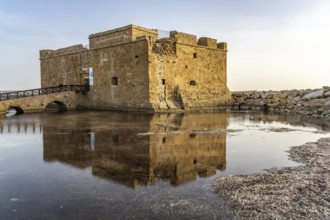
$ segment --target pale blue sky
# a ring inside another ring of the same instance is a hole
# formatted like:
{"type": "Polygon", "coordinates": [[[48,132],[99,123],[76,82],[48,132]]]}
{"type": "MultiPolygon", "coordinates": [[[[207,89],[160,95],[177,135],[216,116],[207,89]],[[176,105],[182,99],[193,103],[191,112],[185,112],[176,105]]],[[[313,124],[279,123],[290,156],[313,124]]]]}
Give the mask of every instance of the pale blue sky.
{"type": "Polygon", "coordinates": [[[40,82],[39,49],[56,49],[76,44],[88,44],[88,38],[90,34],[132,24],[162,30],[175,30],[201,36],[209,36],[228,43],[228,85],[231,90],[271,90],[297,88],[319,88],[325,85],[330,86],[330,58],[328,54],[330,50],[330,1],[326,0],[206,0],[202,1],[188,0],[168,0],[164,1],[130,0],[96,0],[90,1],[74,0],[0,0],[0,90],[39,88],[40,82]]]}

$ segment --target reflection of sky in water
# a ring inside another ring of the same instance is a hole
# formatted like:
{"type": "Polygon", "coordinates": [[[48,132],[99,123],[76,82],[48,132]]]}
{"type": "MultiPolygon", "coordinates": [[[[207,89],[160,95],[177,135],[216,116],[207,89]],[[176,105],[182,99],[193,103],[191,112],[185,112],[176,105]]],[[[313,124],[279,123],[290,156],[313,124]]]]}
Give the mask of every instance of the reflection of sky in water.
{"type": "Polygon", "coordinates": [[[257,172],[267,168],[297,165],[288,159],[286,151],[292,146],[296,146],[310,141],[315,141],[327,134],[315,134],[321,130],[328,134],[328,128],[320,121],[308,121],[293,117],[256,114],[229,114],[225,113],[213,114],[159,115],[106,112],[78,112],[61,114],[29,114],[0,120],[0,217],[7,218],[21,218],[27,213],[33,217],[61,217],[70,218],[77,217],[86,218],[108,216],[120,218],[124,217],[151,218],[156,217],[162,219],[186,217],[205,218],[209,219],[215,216],[226,216],[221,210],[221,201],[213,192],[210,185],[215,178],[222,175],[240,174],[257,172]],[[287,128],[286,132],[275,132],[280,128],[287,128]]]}

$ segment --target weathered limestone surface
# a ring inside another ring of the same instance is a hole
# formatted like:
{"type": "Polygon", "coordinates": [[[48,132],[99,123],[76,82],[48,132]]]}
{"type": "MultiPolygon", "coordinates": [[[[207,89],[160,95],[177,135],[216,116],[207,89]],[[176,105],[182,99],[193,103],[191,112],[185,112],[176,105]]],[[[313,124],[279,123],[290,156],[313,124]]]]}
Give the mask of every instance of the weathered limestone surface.
{"type": "Polygon", "coordinates": [[[272,91],[250,91],[232,92],[232,96],[233,108],[236,109],[248,110],[249,109],[262,110],[266,110],[275,112],[290,113],[298,113],[303,115],[307,115],[315,117],[330,120],[330,100],[329,87],[324,86],[322,89],[318,89],[294,90],[272,91]]]}
{"type": "Polygon", "coordinates": [[[84,84],[84,80],[88,79],[88,69],[92,66],[94,73],[94,82],[89,93],[78,96],[78,106],[93,109],[102,109],[164,111],[202,110],[219,109],[230,102],[230,92],[227,86],[226,66],[227,52],[226,43],[217,43],[216,39],[202,37],[198,39],[195,35],[172,31],[169,38],[158,39],[158,31],[133,25],[129,25],[121,28],[89,35],[90,48],[84,48],[81,44],[57,50],[40,50],[41,74],[41,83],[42,87],[56,86],[60,84],[84,84]]]}
{"type": "Polygon", "coordinates": [[[193,109],[206,110],[224,107],[230,100],[230,92],[227,87],[226,66],[226,56],[227,50],[217,48],[216,40],[208,38],[200,38],[197,43],[196,36],[175,32],[171,32],[171,38],[158,40],[150,49],[149,58],[151,63],[149,71],[150,100],[154,110],[163,111],[174,109],[189,110],[193,109]]]}
{"type": "Polygon", "coordinates": [[[77,99],[77,93],[76,93],[72,91],[68,91],[66,92],[56,93],[31,97],[2,101],[0,103],[0,114],[4,114],[9,108],[18,108],[22,110],[24,111],[22,112],[40,112],[45,110],[47,105],[52,102],[57,102],[57,103],[62,105],[63,104],[67,110],[74,110],[76,109],[77,99]]]}

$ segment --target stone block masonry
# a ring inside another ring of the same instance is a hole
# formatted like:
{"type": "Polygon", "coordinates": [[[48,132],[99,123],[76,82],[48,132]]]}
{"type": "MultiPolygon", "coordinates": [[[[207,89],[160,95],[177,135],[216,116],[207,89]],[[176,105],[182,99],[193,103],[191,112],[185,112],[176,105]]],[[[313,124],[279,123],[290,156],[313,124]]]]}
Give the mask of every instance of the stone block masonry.
{"type": "Polygon", "coordinates": [[[242,91],[232,92],[232,103],[233,109],[246,110],[265,110],[274,112],[287,113],[296,113],[310,116],[323,119],[330,120],[330,87],[325,86],[321,89],[317,89],[295,90],[271,91],[242,91]]]}
{"type": "Polygon", "coordinates": [[[56,50],[40,50],[41,76],[41,86],[46,87],[71,84],[76,85],[82,84],[89,79],[89,69],[93,68],[93,84],[87,94],[77,94],[78,98],[77,105],[82,108],[91,109],[103,109],[149,111],[161,112],[172,111],[200,110],[207,111],[222,108],[230,103],[231,98],[227,83],[227,44],[223,42],[218,43],[216,39],[205,37],[198,38],[194,35],[174,31],[170,32],[169,37],[159,39],[157,30],[149,29],[134,25],[130,25],[90,35],[88,48],[81,45],[76,45],[56,50]]]}

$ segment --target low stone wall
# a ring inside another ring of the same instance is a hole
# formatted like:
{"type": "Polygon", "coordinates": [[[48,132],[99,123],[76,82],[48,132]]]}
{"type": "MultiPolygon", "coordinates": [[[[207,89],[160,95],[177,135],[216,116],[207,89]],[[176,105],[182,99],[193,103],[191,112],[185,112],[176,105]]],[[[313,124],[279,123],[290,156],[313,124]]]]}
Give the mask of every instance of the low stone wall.
{"type": "Polygon", "coordinates": [[[242,91],[232,92],[232,97],[233,109],[246,110],[265,110],[274,112],[289,113],[297,113],[311,116],[324,119],[330,120],[330,87],[325,86],[321,89],[317,89],[295,90],[271,91],[242,91]]]}

